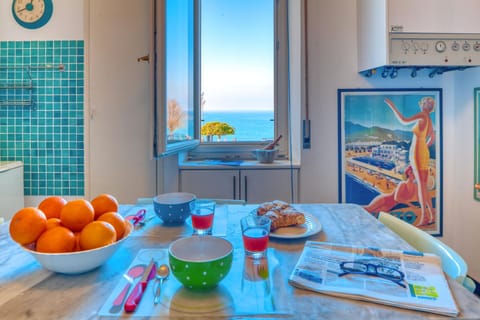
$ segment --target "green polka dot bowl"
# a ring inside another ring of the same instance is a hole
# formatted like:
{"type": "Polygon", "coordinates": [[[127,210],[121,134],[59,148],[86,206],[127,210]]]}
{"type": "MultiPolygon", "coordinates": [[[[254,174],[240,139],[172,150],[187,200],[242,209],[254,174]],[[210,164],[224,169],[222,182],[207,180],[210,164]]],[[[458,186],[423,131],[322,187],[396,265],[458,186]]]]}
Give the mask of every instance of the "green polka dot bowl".
{"type": "Polygon", "coordinates": [[[169,247],[169,261],[170,267],[175,278],[187,288],[193,290],[207,290],[215,288],[227,275],[231,268],[233,257],[233,247],[230,242],[222,238],[207,235],[203,236],[194,236],[178,239],[171,243],[169,247]]]}

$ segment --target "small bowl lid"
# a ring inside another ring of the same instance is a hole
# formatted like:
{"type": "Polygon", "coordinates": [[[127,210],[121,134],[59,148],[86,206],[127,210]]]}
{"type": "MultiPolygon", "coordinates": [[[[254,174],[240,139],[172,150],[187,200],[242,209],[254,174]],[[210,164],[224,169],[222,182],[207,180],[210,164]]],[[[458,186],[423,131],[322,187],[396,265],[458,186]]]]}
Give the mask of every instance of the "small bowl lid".
{"type": "Polygon", "coordinates": [[[155,202],[163,204],[180,204],[189,202],[193,200],[195,200],[196,196],[194,194],[182,192],[176,192],[172,193],[169,193],[161,194],[155,197],[154,200],[155,202]]]}

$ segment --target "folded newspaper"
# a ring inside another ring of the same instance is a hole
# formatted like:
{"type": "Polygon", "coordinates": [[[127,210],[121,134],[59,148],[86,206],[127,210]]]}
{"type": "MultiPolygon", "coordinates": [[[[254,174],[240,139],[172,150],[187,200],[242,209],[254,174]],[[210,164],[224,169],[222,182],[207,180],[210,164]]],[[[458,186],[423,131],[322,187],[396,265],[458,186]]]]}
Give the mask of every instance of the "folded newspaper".
{"type": "Polygon", "coordinates": [[[327,294],[374,302],[404,308],[417,310],[452,316],[457,316],[459,312],[442,269],[440,257],[425,253],[343,245],[323,242],[307,241],[303,251],[289,279],[289,283],[297,287],[327,294]]]}

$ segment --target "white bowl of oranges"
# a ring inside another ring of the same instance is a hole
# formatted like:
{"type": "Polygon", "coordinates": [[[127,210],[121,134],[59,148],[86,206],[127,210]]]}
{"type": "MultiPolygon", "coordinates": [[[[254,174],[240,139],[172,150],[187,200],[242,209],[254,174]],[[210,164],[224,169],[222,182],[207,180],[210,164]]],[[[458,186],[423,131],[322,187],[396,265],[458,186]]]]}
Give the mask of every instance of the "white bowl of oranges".
{"type": "Polygon", "coordinates": [[[108,260],[118,248],[129,236],[133,228],[130,222],[123,218],[118,212],[118,203],[114,196],[106,194],[102,194],[90,201],[79,199],[68,201],[58,196],[51,196],[46,198],[36,207],[29,207],[21,209],[12,217],[9,228],[10,236],[26,251],[33,255],[38,262],[45,268],[58,273],[73,274],[83,273],[98,267],[108,260]]]}

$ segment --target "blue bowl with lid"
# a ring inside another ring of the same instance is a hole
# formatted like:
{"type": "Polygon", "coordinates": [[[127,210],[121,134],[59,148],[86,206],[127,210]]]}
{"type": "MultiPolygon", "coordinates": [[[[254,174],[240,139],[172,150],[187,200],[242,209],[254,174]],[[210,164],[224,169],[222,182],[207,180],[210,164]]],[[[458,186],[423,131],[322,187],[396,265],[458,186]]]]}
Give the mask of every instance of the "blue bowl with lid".
{"type": "Polygon", "coordinates": [[[167,193],[161,194],[153,198],[153,204],[154,210],[157,216],[162,220],[164,224],[171,225],[176,225],[183,224],[188,217],[190,216],[195,204],[196,197],[194,194],[182,192],[176,192],[172,193],[167,193]]]}

